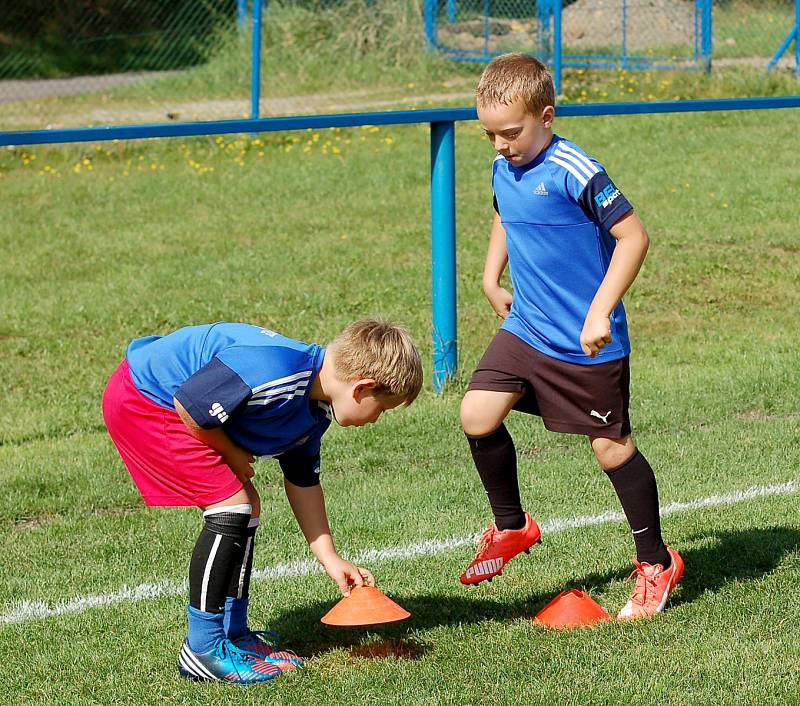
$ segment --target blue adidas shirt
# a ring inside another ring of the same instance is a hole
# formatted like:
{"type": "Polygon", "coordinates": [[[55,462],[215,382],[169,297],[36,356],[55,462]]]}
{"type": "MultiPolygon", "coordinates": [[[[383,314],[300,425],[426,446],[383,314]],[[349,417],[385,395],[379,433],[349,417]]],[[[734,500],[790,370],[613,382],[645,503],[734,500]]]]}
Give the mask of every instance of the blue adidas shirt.
{"type": "Polygon", "coordinates": [[[610,315],[612,341],[594,358],[587,356],[580,346],[580,334],[590,305],[606,273],[616,242],[607,230],[633,208],[607,175],[602,165],[569,141],[554,134],[551,144],[529,164],[518,168],[498,155],[493,164],[494,203],[505,231],[513,295],[512,309],[501,327],[517,336],[542,353],[563,361],[581,364],[598,364],[628,356],[630,349],[625,311],[621,302],[610,315]]]}
{"type": "Polygon", "coordinates": [[[224,425],[224,430],[236,444],[257,456],[278,456],[289,451],[311,459],[317,473],[321,438],[331,423],[330,405],[309,399],[312,383],[322,365],[325,350],[316,344],[308,344],[287,338],[271,330],[248,324],[220,322],[212,324],[185,327],[163,337],[151,336],[134,340],[126,351],[132,382],[146,397],[167,408],[174,409],[173,397],[177,399],[200,426],[208,429],[224,425]]]}

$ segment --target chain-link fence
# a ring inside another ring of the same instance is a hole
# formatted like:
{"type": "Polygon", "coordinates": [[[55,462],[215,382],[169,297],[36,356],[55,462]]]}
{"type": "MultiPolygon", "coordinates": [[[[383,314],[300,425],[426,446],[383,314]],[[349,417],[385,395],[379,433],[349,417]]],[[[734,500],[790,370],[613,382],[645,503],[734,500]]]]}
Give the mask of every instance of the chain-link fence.
{"type": "Polygon", "coordinates": [[[260,54],[260,115],[350,112],[469,103],[481,63],[500,53],[517,50],[536,54],[565,72],[564,100],[643,99],[739,94],[796,91],[796,82],[763,81],[770,61],[783,79],[795,69],[794,34],[800,0],[696,0],[268,0],[264,0],[259,51],[253,53],[253,0],[85,0],[81,2],[24,0],[0,13],[0,130],[240,118],[251,115],[253,56],[260,54]],[[624,95],[602,85],[611,70],[664,69],[703,68],[737,78],[693,88],[688,79],[670,79],[686,88],[680,90],[636,92],[626,85],[624,95]]]}
{"type": "Polygon", "coordinates": [[[678,68],[697,65],[711,55],[711,0],[695,0],[687,2],[668,0],[575,0],[563,3],[557,0],[429,0],[425,3],[427,35],[431,45],[457,59],[486,61],[495,55],[510,51],[525,51],[550,62],[556,50],[555,44],[560,42],[564,67],[609,66],[631,68],[678,68]]]}
{"type": "MultiPolygon", "coordinates": [[[[28,0],[2,10],[0,17],[0,127],[7,129],[53,125],[96,124],[164,119],[168,111],[154,110],[170,92],[176,92],[183,77],[187,79],[217,57],[242,21],[239,0],[86,0],[82,2],[28,0]]],[[[242,74],[249,71],[247,55],[239,56],[242,74]]]]}

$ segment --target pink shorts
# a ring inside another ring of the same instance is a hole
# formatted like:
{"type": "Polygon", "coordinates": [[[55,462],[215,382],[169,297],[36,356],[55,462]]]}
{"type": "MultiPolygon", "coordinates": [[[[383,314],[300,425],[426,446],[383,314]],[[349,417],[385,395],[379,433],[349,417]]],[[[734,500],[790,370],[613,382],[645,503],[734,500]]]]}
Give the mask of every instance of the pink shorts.
{"type": "Polygon", "coordinates": [[[109,380],[103,396],[103,416],[110,435],[122,458],[147,505],[168,506],[207,506],[231,497],[243,487],[242,483],[224,461],[219,453],[193,436],[175,411],[161,406],[147,398],[136,388],[131,379],[127,360],[123,360],[109,380]]]}

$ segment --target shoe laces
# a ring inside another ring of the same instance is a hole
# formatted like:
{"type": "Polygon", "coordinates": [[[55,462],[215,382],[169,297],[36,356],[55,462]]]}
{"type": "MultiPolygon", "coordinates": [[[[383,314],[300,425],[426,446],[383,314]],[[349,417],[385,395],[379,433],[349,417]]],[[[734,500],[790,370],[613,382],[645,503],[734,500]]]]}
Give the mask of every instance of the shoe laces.
{"type": "Polygon", "coordinates": [[[240,649],[234,645],[230,639],[225,639],[220,641],[216,649],[218,655],[224,659],[229,658],[236,668],[241,663],[249,669],[249,663],[258,659],[258,658],[240,649]]]}
{"type": "Polygon", "coordinates": [[[482,554],[494,541],[495,534],[499,531],[493,522],[481,535],[479,539],[478,548],[476,554],[476,558],[482,554]]]}
{"type": "Polygon", "coordinates": [[[645,562],[634,561],[635,567],[626,580],[626,582],[635,577],[636,581],[633,593],[630,599],[637,605],[644,606],[647,600],[648,590],[648,586],[654,592],[657,586],[657,578],[663,571],[663,567],[659,564],[651,565],[645,562]]]}

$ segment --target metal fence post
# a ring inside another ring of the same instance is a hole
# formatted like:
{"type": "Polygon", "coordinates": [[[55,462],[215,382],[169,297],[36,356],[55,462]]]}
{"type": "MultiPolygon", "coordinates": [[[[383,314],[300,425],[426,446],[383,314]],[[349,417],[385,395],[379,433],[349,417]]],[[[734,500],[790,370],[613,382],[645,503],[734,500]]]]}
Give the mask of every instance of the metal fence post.
{"type": "Polygon", "coordinates": [[[712,65],[712,55],[713,51],[712,46],[712,0],[701,0],[702,4],[701,11],[701,50],[703,67],[706,73],[711,73],[712,65]]]}
{"type": "Polygon", "coordinates": [[[424,21],[425,33],[428,46],[429,49],[436,49],[436,12],[438,0],[424,0],[424,21]]]}
{"type": "Polygon", "coordinates": [[[622,62],[622,67],[628,69],[628,59],[627,36],[627,27],[628,19],[627,0],[623,0],[622,5],[622,24],[621,28],[622,34],[621,40],[622,62]]]}
{"type": "Polygon", "coordinates": [[[561,95],[562,63],[562,0],[553,0],[552,4],[553,20],[553,74],[555,93],[556,96],[561,95]]]}
{"type": "Polygon", "coordinates": [[[456,22],[456,0],[447,0],[447,14],[448,22],[452,24],[456,22]]]}
{"type": "Polygon", "coordinates": [[[455,154],[454,149],[455,125],[453,121],[431,122],[431,212],[433,355],[433,387],[437,393],[441,391],[446,381],[454,375],[457,364],[455,205],[455,154]]]}
{"type": "Polygon", "coordinates": [[[797,78],[800,79],[800,0],[795,0],[795,73],[797,78]]]}
{"type": "Polygon", "coordinates": [[[489,0],[483,0],[483,46],[484,58],[489,61],[491,57],[489,50],[490,20],[490,5],[489,0]]]}
{"type": "Polygon", "coordinates": [[[251,118],[255,119],[259,117],[260,111],[260,82],[261,60],[261,31],[262,9],[262,0],[253,0],[252,26],[251,71],[251,118]]]}

